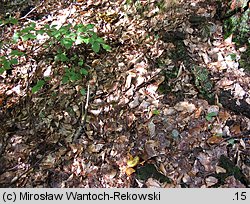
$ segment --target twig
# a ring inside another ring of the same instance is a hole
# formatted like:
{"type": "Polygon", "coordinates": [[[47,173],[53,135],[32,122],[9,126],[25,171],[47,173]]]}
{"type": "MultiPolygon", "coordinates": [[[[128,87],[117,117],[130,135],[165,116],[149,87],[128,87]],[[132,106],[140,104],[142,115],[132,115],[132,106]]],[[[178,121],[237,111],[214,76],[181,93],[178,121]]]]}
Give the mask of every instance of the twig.
{"type": "Polygon", "coordinates": [[[40,4],[32,9],[24,16],[20,18],[20,20],[24,19],[35,10],[41,6],[44,2],[44,0],[40,3],[40,4]]]}
{"type": "MultiPolygon", "coordinates": [[[[84,128],[85,128],[87,115],[88,109],[89,99],[90,91],[90,87],[88,84],[87,89],[87,94],[85,107],[84,111],[84,115],[81,117],[81,121],[80,126],[74,135],[73,141],[71,142],[75,142],[83,132],[84,128]]],[[[82,108],[83,110],[83,107],[82,108]]]]}

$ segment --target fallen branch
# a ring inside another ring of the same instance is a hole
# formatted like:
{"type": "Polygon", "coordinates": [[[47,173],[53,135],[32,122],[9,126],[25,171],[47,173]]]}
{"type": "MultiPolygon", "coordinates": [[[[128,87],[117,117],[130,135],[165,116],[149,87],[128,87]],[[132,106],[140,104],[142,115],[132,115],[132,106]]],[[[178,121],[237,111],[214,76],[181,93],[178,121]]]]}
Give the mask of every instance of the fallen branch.
{"type": "MultiPolygon", "coordinates": [[[[80,136],[83,132],[85,128],[87,115],[88,110],[89,98],[90,88],[88,84],[87,89],[87,95],[86,102],[84,110],[84,114],[81,118],[81,121],[80,126],[77,131],[76,131],[74,135],[72,143],[73,142],[75,142],[80,136]]],[[[83,111],[83,104],[82,106],[82,113],[83,111]]]]}

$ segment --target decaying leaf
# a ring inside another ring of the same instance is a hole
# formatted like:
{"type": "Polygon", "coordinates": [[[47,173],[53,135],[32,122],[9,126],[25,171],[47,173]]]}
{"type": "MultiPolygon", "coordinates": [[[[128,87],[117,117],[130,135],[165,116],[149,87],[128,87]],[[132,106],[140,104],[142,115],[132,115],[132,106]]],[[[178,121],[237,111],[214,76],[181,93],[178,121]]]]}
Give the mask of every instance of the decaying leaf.
{"type": "Polygon", "coordinates": [[[125,172],[127,175],[128,176],[132,175],[135,171],[132,167],[128,167],[125,172]]]}
{"type": "Polygon", "coordinates": [[[104,145],[105,144],[92,144],[88,147],[88,151],[91,153],[96,153],[100,152],[104,145]]]}
{"type": "Polygon", "coordinates": [[[215,136],[215,135],[211,137],[207,140],[207,143],[211,145],[218,144],[222,141],[223,141],[223,138],[219,136],[215,136]]]}
{"type": "Polygon", "coordinates": [[[132,157],[130,154],[130,157],[128,161],[127,162],[127,166],[129,167],[133,167],[137,166],[140,162],[140,160],[139,156],[132,157]]]}
{"type": "Polygon", "coordinates": [[[218,182],[218,179],[214,177],[210,176],[205,179],[206,185],[208,187],[210,187],[214,185],[218,182]]]}
{"type": "Polygon", "coordinates": [[[145,151],[147,158],[148,159],[149,159],[158,155],[159,153],[158,154],[157,149],[159,145],[159,143],[154,140],[150,140],[146,142],[145,145],[145,151]]]}
{"type": "Polygon", "coordinates": [[[152,120],[148,123],[148,129],[150,137],[153,138],[156,134],[155,129],[156,129],[155,125],[152,120]]]}

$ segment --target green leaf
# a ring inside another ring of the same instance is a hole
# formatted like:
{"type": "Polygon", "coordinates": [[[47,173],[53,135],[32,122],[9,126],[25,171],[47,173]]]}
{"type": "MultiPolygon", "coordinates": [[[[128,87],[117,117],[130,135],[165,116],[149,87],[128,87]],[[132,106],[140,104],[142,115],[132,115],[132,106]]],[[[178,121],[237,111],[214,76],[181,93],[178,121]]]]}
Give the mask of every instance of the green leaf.
{"type": "Polygon", "coordinates": [[[81,78],[80,74],[77,73],[73,71],[70,72],[70,77],[69,77],[71,81],[76,81],[81,79],[81,78]]]}
{"type": "Polygon", "coordinates": [[[50,24],[49,29],[59,30],[55,28],[59,25],[57,25],[53,24],[55,25],[51,25],[50,24]]]}
{"type": "Polygon", "coordinates": [[[94,28],[94,24],[88,24],[86,27],[87,30],[90,30],[94,28]]]}
{"type": "Polygon", "coordinates": [[[99,37],[95,40],[101,44],[104,44],[104,40],[101,38],[99,37]]]}
{"type": "Polygon", "coordinates": [[[73,45],[74,41],[71,39],[67,38],[63,38],[60,42],[62,46],[63,46],[67,49],[70,49],[73,45]]]}
{"type": "Polygon", "coordinates": [[[74,61],[78,58],[76,54],[70,58],[70,61],[74,61]]]}
{"type": "Polygon", "coordinates": [[[88,71],[86,69],[82,68],[81,67],[80,72],[81,74],[85,76],[88,75],[88,71]]]}
{"type": "Polygon", "coordinates": [[[27,34],[23,36],[21,36],[22,40],[25,41],[29,39],[36,39],[36,35],[30,33],[28,34],[27,34]]]}
{"type": "Polygon", "coordinates": [[[74,29],[77,30],[77,33],[85,33],[87,31],[86,26],[82,25],[84,24],[80,24],[74,27],[74,29]]]}
{"type": "Polygon", "coordinates": [[[80,88],[80,92],[83,96],[86,95],[86,90],[82,88],[81,90],[80,88]]]}
{"type": "Polygon", "coordinates": [[[2,61],[3,67],[5,70],[12,68],[9,66],[11,66],[11,62],[10,61],[6,59],[7,60],[4,60],[2,61]]]}
{"type": "Polygon", "coordinates": [[[60,39],[62,35],[58,30],[55,30],[51,32],[48,32],[48,35],[51,37],[53,37],[57,39],[60,39]]]}
{"type": "Polygon", "coordinates": [[[46,76],[45,78],[44,76],[44,79],[46,82],[51,81],[51,77],[46,76]]]}
{"type": "Polygon", "coordinates": [[[98,53],[100,49],[100,44],[98,42],[94,42],[91,47],[92,47],[92,50],[96,53],[98,53]]]}
{"type": "Polygon", "coordinates": [[[235,143],[235,139],[231,138],[233,139],[228,140],[228,144],[234,145],[233,144],[235,143]]]}
{"type": "Polygon", "coordinates": [[[83,60],[79,60],[78,64],[79,66],[83,66],[84,62],[83,60]]]}
{"type": "Polygon", "coordinates": [[[91,44],[95,42],[95,40],[96,42],[98,38],[99,38],[96,33],[92,32],[89,32],[89,33],[91,37],[90,38],[90,42],[91,44]]]}
{"type": "Polygon", "coordinates": [[[14,25],[16,25],[18,22],[19,21],[15,18],[11,17],[8,21],[10,21],[8,22],[14,25]]]}
{"type": "Polygon", "coordinates": [[[46,33],[46,31],[42,29],[40,30],[35,31],[38,33],[36,34],[44,35],[42,34],[46,33]]]}
{"type": "Polygon", "coordinates": [[[19,33],[16,32],[16,34],[15,32],[12,38],[15,43],[17,42],[20,36],[19,37],[19,33]]]}
{"type": "Polygon", "coordinates": [[[160,113],[160,111],[158,110],[154,110],[151,112],[155,115],[159,115],[160,113]]]}
{"type": "Polygon", "coordinates": [[[13,65],[18,64],[18,60],[15,58],[14,58],[10,60],[11,65],[13,65]]]}
{"type": "Polygon", "coordinates": [[[55,57],[55,61],[60,61],[65,62],[69,60],[69,59],[66,55],[65,53],[58,53],[55,57]]]}
{"type": "Polygon", "coordinates": [[[51,27],[47,24],[45,24],[44,27],[46,29],[50,29],[51,27]]]}
{"type": "Polygon", "coordinates": [[[106,44],[102,44],[103,49],[105,49],[107,51],[111,51],[111,47],[110,46],[106,44]]]}
{"type": "Polygon", "coordinates": [[[32,24],[31,25],[25,28],[20,31],[21,33],[25,33],[29,34],[31,30],[32,31],[35,31],[35,26],[36,25],[32,24]]]}
{"type": "Polygon", "coordinates": [[[77,35],[76,33],[71,32],[64,35],[66,36],[63,37],[71,39],[73,41],[77,40],[75,39],[77,35]]]}
{"type": "Polygon", "coordinates": [[[77,38],[75,42],[76,45],[82,44],[83,42],[87,44],[89,43],[89,37],[81,36],[77,36],[77,38]]]}
{"type": "Polygon", "coordinates": [[[5,70],[4,68],[0,67],[0,74],[3,74],[5,70]]]}
{"type": "Polygon", "coordinates": [[[69,82],[69,80],[68,76],[63,76],[62,81],[63,84],[65,84],[69,82]]]}
{"type": "Polygon", "coordinates": [[[230,57],[232,61],[235,61],[237,58],[236,54],[232,53],[234,54],[229,54],[230,57]]]}
{"type": "Polygon", "coordinates": [[[206,119],[207,121],[211,121],[213,119],[211,118],[217,116],[217,113],[215,112],[211,112],[206,115],[206,119]]]}
{"type": "Polygon", "coordinates": [[[61,34],[65,34],[70,33],[70,29],[71,25],[69,24],[64,26],[63,26],[58,30],[61,34]]]}
{"type": "Polygon", "coordinates": [[[90,38],[88,37],[84,37],[83,40],[84,43],[89,44],[90,42],[90,38]]]}
{"type": "Polygon", "coordinates": [[[26,54],[18,50],[12,50],[10,54],[10,55],[15,56],[23,56],[26,54]]]}
{"type": "Polygon", "coordinates": [[[33,87],[32,88],[32,93],[35,93],[41,89],[45,83],[45,81],[43,80],[39,80],[35,86],[33,87]]]}

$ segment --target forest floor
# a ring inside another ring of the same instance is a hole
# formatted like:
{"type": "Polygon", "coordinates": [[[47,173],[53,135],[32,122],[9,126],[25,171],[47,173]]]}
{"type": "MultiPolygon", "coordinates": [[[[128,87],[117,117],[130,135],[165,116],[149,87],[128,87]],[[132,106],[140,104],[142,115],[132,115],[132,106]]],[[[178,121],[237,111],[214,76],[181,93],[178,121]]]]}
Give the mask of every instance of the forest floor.
{"type": "MultiPolygon", "coordinates": [[[[34,20],[39,25],[54,23],[59,24],[94,24],[97,32],[111,48],[111,52],[103,50],[97,54],[87,47],[71,51],[83,58],[89,74],[80,80],[67,84],[61,83],[63,65],[54,61],[50,53],[37,52],[30,55],[28,60],[14,68],[10,74],[0,75],[0,187],[159,187],[163,188],[178,187],[250,187],[250,116],[249,112],[250,96],[250,75],[240,66],[239,59],[246,46],[238,47],[232,41],[232,36],[224,39],[222,22],[216,18],[217,5],[212,1],[192,0],[175,2],[166,1],[164,6],[154,1],[136,1],[137,4],[121,0],[112,1],[102,0],[63,4],[57,1],[45,1],[41,4],[36,4],[34,10],[22,18],[21,25],[5,28],[4,35],[10,36],[32,18],[40,17],[34,20]],[[43,77],[45,73],[49,73],[52,80],[38,92],[33,94],[30,90],[37,80],[43,77]],[[36,71],[25,75],[30,67],[37,67],[36,71]],[[85,88],[85,94],[78,93],[81,88],[85,88]]],[[[39,48],[39,43],[33,45],[27,41],[19,45],[19,49],[28,50],[39,48]]]]}

